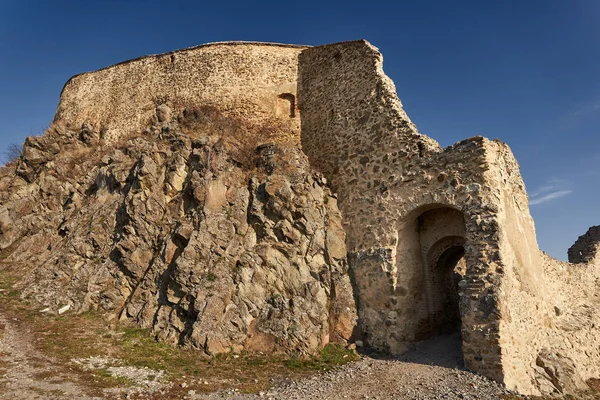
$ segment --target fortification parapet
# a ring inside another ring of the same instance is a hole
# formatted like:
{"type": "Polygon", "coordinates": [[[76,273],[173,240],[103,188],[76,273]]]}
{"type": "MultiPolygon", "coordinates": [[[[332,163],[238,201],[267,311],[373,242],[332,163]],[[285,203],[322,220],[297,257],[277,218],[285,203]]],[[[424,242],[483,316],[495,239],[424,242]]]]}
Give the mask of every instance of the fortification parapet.
{"type": "Polygon", "coordinates": [[[243,119],[250,123],[264,123],[275,118],[292,132],[299,136],[299,118],[295,104],[298,54],[306,47],[265,43],[243,42],[228,42],[204,45],[164,54],[146,56],[121,63],[97,71],[76,75],[69,80],[63,89],[54,121],[78,128],[85,124],[101,134],[104,140],[110,142],[130,133],[141,133],[155,114],[157,106],[165,104],[177,112],[185,108],[206,106],[215,107],[227,115],[243,119]]]}

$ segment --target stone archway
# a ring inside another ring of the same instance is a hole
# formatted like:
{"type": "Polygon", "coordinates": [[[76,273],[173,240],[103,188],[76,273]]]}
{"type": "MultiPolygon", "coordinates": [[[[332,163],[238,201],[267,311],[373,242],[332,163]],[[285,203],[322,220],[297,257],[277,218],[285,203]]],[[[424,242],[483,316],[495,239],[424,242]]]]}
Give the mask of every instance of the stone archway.
{"type": "Polygon", "coordinates": [[[427,280],[428,315],[429,335],[433,336],[452,333],[460,330],[461,324],[459,305],[459,282],[464,278],[466,271],[466,265],[464,259],[464,238],[459,236],[448,236],[437,242],[424,257],[424,275],[427,280]]]}
{"type": "Polygon", "coordinates": [[[423,306],[421,327],[418,337],[420,339],[427,339],[439,335],[460,331],[461,321],[459,306],[459,282],[465,276],[466,268],[464,259],[465,247],[465,236],[466,232],[463,213],[453,208],[447,207],[438,207],[422,212],[417,219],[417,232],[420,249],[422,274],[426,301],[423,306]]]}

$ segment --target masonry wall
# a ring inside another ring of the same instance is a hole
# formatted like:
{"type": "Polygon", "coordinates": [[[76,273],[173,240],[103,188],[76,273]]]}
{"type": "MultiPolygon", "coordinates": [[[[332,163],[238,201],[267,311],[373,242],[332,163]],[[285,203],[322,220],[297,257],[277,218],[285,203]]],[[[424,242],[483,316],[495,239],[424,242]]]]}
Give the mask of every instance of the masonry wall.
{"type": "Polygon", "coordinates": [[[570,251],[580,264],[562,263],[539,252],[526,193],[517,162],[506,144],[476,136],[444,149],[417,130],[404,111],[392,81],[383,73],[381,53],[366,41],[357,41],[309,48],[255,43],[222,43],[197,47],[162,55],[145,57],[72,78],[64,88],[55,120],[76,127],[86,124],[110,141],[143,130],[156,115],[156,108],[164,103],[176,114],[188,107],[210,107],[251,124],[275,124],[288,130],[290,138],[298,139],[312,166],[323,173],[336,194],[342,215],[359,314],[359,326],[369,347],[400,355],[411,343],[433,335],[443,300],[435,269],[449,248],[464,251],[464,273],[458,285],[457,297],[465,366],[525,394],[575,391],[585,379],[598,375],[600,310],[600,263],[598,229],[589,231],[570,251]]]}
{"type": "MultiPolygon", "coordinates": [[[[598,269],[591,264],[575,267],[554,260],[539,251],[525,189],[518,164],[507,145],[479,137],[469,139],[443,150],[431,139],[419,133],[403,110],[392,82],[383,74],[381,54],[368,43],[360,41],[306,49],[300,54],[298,92],[302,123],[302,145],[312,164],[324,172],[339,197],[359,308],[359,323],[370,346],[393,353],[402,353],[410,343],[427,337],[432,331],[440,301],[432,266],[446,248],[463,246],[466,270],[458,291],[464,361],[467,367],[494,379],[522,393],[573,392],[582,387],[584,380],[597,374],[597,331],[598,269]]],[[[589,260],[589,248],[596,249],[597,244],[586,239],[578,246],[589,260]]]]}
{"type": "Polygon", "coordinates": [[[541,347],[536,356],[535,378],[539,388],[548,381],[547,377],[553,372],[539,365],[541,356],[543,362],[549,357],[558,360],[559,371],[565,374],[565,370],[572,375],[566,384],[584,386],[583,381],[600,376],[600,304],[600,254],[598,254],[587,263],[574,264],[562,262],[542,253],[542,260],[546,277],[548,294],[547,303],[550,318],[539,332],[541,347]]]}
{"type": "Polygon", "coordinates": [[[75,76],[68,81],[63,90],[55,117],[55,122],[62,122],[79,129],[83,123],[98,132],[102,132],[105,140],[111,141],[130,133],[139,133],[148,126],[158,105],[167,103],[176,113],[187,107],[212,106],[229,115],[243,119],[247,123],[266,123],[275,118],[294,135],[299,136],[299,118],[292,112],[295,105],[298,54],[305,47],[297,46],[254,43],[232,42],[205,45],[164,54],[143,57],[96,71],[75,76]]]}
{"type": "MultiPolygon", "coordinates": [[[[403,276],[410,276],[410,272],[427,271],[440,253],[435,254],[436,247],[449,241],[453,245],[463,244],[466,270],[458,291],[464,361],[467,367],[482,374],[502,382],[504,377],[499,341],[499,311],[500,307],[498,291],[503,277],[503,270],[498,266],[500,261],[498,242],[500,227],[498,223],[497,207],[487,177],[492,167],[488,155],[496,149],[497,143],[480,137],[475,137],[457,144],[429,157],[418,159],[409,170],[420,172],[408,175],[413,179],[398,192],[396,199],[399,223],[397,261],[398,281],[403,282],[403,276]],[[415,241],[414,220],[427,210],[446,209],[459,211],[463,217],[461,223],[456,220],[456,211],[446,213],[446,220],[430,227],[421,227],[419,242],[415,241]],[[423,231],[434,231],[426,236],[423,231]]],[[[411,303],[411,299],[428,290],[417,287],[419,282],[428,283],[428,277],[416,275],[405,282],[413,287],[413,295],[408,298],[402,308],[418,307],[420,311],[416,319],[408,313],[402,324],[415,325],[415,337],[406,336],[403,340],[410,342],[418,339],[423,325],[437,323],[435,319],[427,321],[426,317],[435,311],[435,292],[433,305],[427,302],[411,303]]]]}
{"type": "Polygon", "coordinates": [[[358,299],[360,324],[369,346],[394,353],[404,352],[410,343],[421,338],[428,323],[427,279],[424,275],[423,254],[439,241],[448,237],[465,236],[465,255],[469,277],[460,293],[465,359],[469,367],[501,381],[503,377],[498,345],[498,325],[495,278],[484,280],[485,276],[496,274],[494,266],[487,263],[497,249],[493,248],[498,234],[494,208],[488,207],[484,197],[492,191],[485,184],[484,173],[487,167],[487,153],[490,142],[480,138],[471,139],[443,151],[435,141],[418,132],[403,110],[392,82],[383,74],[381,54],[370,44],[360,41],[311,48],[302,52],[299,58],[299,77],[298,92],[302,123],[302,146],[311,163],[324,173],[339,196],[339,204],[344,218],[350,262],[354,276],[358,299]],[[454,216],[440,225],[444,230],[428,244],[420,243],[424,239],[417,234],[417,220],[424,211],[449,208],[464,214],[464,221],[458,225],[454,216]]]}
{"type": "Polygon", "coordinates": [[[396,288],[397,269],[395,253],[398,245],[397,218],[397,202],[393,198],[398,188],[405,184],[402,176],[412,159],[439,151],[439,144],[419,133],[404,112],[392,82],[383,74],[381,54],[365,40],[310,48],[302,52],[299,58],[298,96],[302,126],[302,146],[312,165],[324,173],[339,196],[338,203],[343,214],[351,264],[357,267],[354,271],[360,312],[364,321],[361,325],[371,345],[394,352],[405,350],[404,341],[395,339],[395,335],[406,336],[394,328],[384,329],[385,323],[392,324],[396,315],[391,303],[398,301],[393,295],[396,288]]]}
{"type": "Polygon", "coordinates": [[[540,327],[547,319],[548,309],[545,303],[546,295],[546,282],[536,239],[533,221],[529,212],[528,201],[523,181],[519,171],[519,167],[508,146],[499,143],[496,151],[490,154],[491,162],[494,166],[488,175],[489,185],[494,189],[493,198],[498,199],[498,222],[500,227],[498,240],[500,261],[503,277],[499,293],[500,311],[500,342],[502,350],[502,361],[504,368],[504,383],[510,388],[526,393],[538,393],[532,377],[536,349],[540,348],[538,333],[540,327]]]}
{"type": "Polygon", "coordinates": [[[487,174],[489,185],[493,190],[492,199],[498,199],[499,247],[499,267],[503,272],[498,294],[500,323],[499,331],[504,384],[508,387],[522,393],[537,394],[547,394],[555,392],[570,393],[587,388],[584,381],[598,375],[599,345],[598,324],[600,268],[592,262],[587,264],[571,264],[558,261],[540,251],[536,240],[534,223],[529,211],[527,195],[518,164],[507,145],[499,144],[495,152],[490,152],[490,163],[494,165],[487,174]]]}

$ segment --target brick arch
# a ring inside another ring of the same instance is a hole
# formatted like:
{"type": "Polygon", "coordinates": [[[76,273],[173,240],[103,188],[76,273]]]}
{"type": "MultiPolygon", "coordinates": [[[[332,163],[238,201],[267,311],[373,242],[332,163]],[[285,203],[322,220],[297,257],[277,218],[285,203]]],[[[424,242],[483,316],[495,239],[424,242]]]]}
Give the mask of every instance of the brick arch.
{"type": "Polygon", "coordinates": [[[459,303],[458,282],[466,273],[465,263],[463,259],[465,251],[465,236],[445,236],[427,249],[423,249],[423,260],[424,278],[426,279],[428,324],[429,330],[428,334],[432,336],[442,333],[447,333],[460,328],[460,316],[459,303]]]}
{"type": "MultiPolygon", "coordinates": [[[[423,287],[425,292],[425,300],[420,313],[422,320],[417,338],[422,339],[452,330],[450,327],[457,327],[460,323],[458,286],[454,278],[454,270],[464,253],[466,230],[463,212],[455,208],[436,205],[421,207],[422,212],[416,216],[416,233],[420,250],[420,266],[422,270],[423,287]]],[[[462,266],[463,276],[465,270],[463,261],[462,266]]]]}
{"type": "Polygon", "coordinates": [[[449,250],[454,247],[460,247],[464,248],[465,242],[465,236],[446,236],[438,241],[427,249],[423,249],[425,255],[424,256],[425,265],[435,269],[441,267],[437,264],[443,254],[449,250]]]}

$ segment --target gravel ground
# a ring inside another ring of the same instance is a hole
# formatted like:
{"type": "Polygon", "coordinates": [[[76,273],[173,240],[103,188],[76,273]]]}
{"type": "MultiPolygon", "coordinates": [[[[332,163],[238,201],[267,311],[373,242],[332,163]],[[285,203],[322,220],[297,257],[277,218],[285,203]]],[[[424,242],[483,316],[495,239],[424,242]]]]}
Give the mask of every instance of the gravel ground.
{"type": "Polygon", "coordinates": [[[57,370],[53,364],[53,360],[40,354],[34,348],[28,339],[28,335],[21,333],[13,327],[13,322],[0,315],[0,365],[4,367],[0,373],[0,399],[4,400],[37,399],[60,399],[64,398],[86,400],[95,400],[96,398],[87,395],[85,389],[78,384],[74,375],[57,370]]]}
{"type": "MultiPolygon", "coordinates": [[[[460,399],[485,400],[500,399],[500,395],[509,393],[496,383],[465,370],[462,365],[460,350],[460,337],[456,335],[441,337],[421,343],[399,359],[379,358],[373,355],[363,355],[359,361],[351,363],[327,373],[296,381],[286,381],[274,382],[272,390],[254,395],[242,395],[233,390],[210,394],[196,394],[192,389],[183,397],[187,399],[297,399],[404,399],[408,400],[427,399],[460,399]]],[[[0,375],[0,399],[92,399],[84,388],[78,384],[75,376],[56,370],[53,361],[37,354],[25,335],[19,335],[9,320],[0,316],[0,360],[4,369],[0,375]]],[[[137,398],[136,392],[151,399],[153,390],[144,384],[136,390],[108,390],[102,398],[137,398]]],[[[130,374],[118,373],[131,379],[130,374]]]]}
{"type": "MultiPolygon", "coordinates": [[[[461,359],[459,336],[454,335],[423,342],[399,359],[379,358],[372,355],[363,355],[360,360],[324,374],[297,381],[276,381],[270,391],[252,395],[241,395],[233,390],[205,395],[188,392],[185,398],[190,399],[360,399],[467,399],[478,400],[499,399],[499,395],[509,393],[494,382],[464,370],[461,359]]],[[[75,376],[56,370],[52,360],[37,354],[25,335],[18,334],[9,320],[0,316],[0,358],[5,370],[0,375],[0,399],[90,399],[85,388],[79,385],[75,376]]],[[[152,397],[151,393],[160,387],[149,388],[144,374],[141,378],[145,384],[135,390],[107,390],[102,398],[137,398],[136,393],[152,397]]],[[[79,363],[101,363],[103,367],[115,363],[102,359],[74,360],[79,363]]],[[[132,379],[136,377],[119,370],[117,375],[132,379]]]]}
{"type": "Polygon", "coordinates": [[[420,343],[413,349],[402,357],[397,359],[384,359],[366,355],[358,361],[322,375],[294,382],[281,382],[268,392],[253,396],[237,394],[233,391],[208,395],[197,395],[192,392],[187,394],[189,399],[216,399],[220,398],[243,399],[269,398],[276,399],[403,399],[411,400],[424,399],[459,399],[486,400],[499,399],[501,394],[511,393],[494,382],[465,370],[462,365],[460,350],[460,339],[458,335],[451,335],[420,343]]]}

